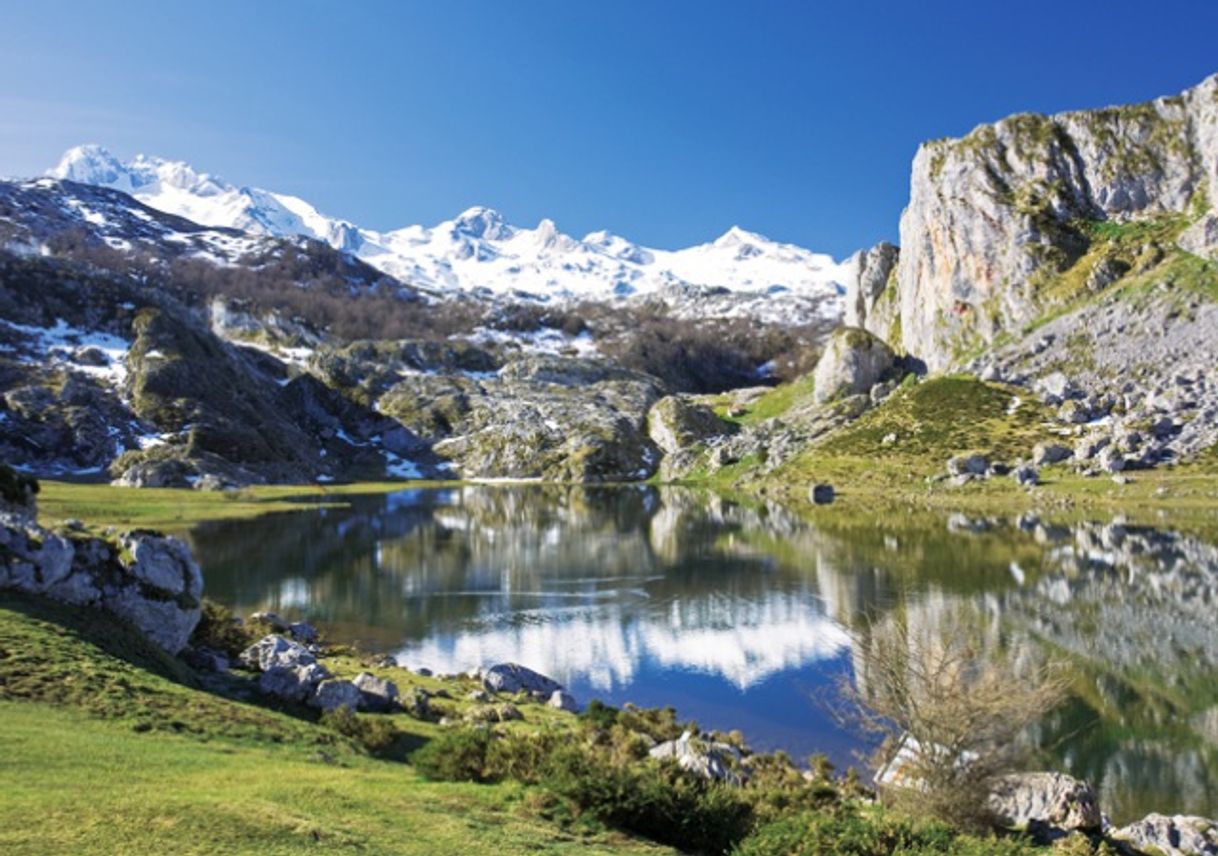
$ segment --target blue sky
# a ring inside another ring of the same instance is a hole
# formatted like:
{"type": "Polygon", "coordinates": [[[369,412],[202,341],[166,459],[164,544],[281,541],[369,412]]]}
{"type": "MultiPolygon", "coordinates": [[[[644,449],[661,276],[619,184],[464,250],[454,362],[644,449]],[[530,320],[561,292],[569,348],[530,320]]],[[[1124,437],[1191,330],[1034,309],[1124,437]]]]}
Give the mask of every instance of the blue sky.
{"type": "Polygon", "coordinates": [[[605,228],[651,246],[674,247],[709,240],[734,224],[839,256],[880,239],[895,240],[899,214],[908,196],[908,166],[921,139],[964,134],[978,123],[1023,110],[1046,112],[1137,100],[1177,92],[1218,70],[1218,4],[1215,0],[955,2],[740,2],[521,0],[489,2],[77,2],[0,0],[0,175],[41,173],[71,144],[99,141],[124,158],[139,151],[183,160],[236,182],[304,196],[325,212],[377,229],[440,221],[473,204],[488,204],[523,226],[549,216],[572,235],[605,228]]]}

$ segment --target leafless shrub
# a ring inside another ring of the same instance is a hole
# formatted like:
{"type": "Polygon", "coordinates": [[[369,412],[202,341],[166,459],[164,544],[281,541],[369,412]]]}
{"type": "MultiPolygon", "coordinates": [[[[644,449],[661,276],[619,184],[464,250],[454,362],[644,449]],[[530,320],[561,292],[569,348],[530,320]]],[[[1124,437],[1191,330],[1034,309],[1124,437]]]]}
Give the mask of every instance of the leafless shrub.
{"type": "Polygon", "coordinates": [[[995,778],[1025,768],[1031,751],[1025,736],[1028,729],[1063,700],[1068,685],[1064,667],[1009,650],[969,616],[957,613],[918,624],[907,613],[891,615],[854,635],[854,680],[843,679],[841,691],[851,722],[882,741],[872,760],[878,787],[885,802],[918,815],[930,815],[963,828],[979,828],[988,824],[987,798],[995,778]]]}

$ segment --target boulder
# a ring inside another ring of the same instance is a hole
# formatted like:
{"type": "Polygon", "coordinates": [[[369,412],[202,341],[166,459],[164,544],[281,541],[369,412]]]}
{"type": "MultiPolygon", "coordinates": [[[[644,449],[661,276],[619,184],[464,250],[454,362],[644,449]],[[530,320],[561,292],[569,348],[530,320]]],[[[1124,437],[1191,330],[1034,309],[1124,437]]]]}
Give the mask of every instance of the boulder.
{"type": "Polygon", "coordinates": [[[1112,838],[1129,843],[1139,850],[1150,853],[1160,853],[1166,856],[1218,856],[1218,822],[1195,816],[1151,814],[1110,834],[1112,838]]]}
{"type": "Polygon", "coordinates": [[[306,622],[295,622],[289,625],[288,631],[294,640],[306,644],[311,644],[316,642],[320,636],[314,626],[306,622]]]}
{"type": "Polygon", "coordinates": [[[1108,446],[1101,450],[1096,461],[1100,470],[1105,473],[1114,474],[1123,471],[1126,466],[1126,461],[1124,455],[1117,449],[1112,446],[1108,446]]]}
{"type": "Polygon", "coordinates": [[[316,657],[306,648],[298,643],[275,634],[266,636],[243,651],[238,660],[249,668],[264,672],[274,668],[293,668],[310,665],[316,663],[316,657]]]}
{"type": "Polygon", "coordinates": [[[666,454],[671,454],[718,436],[733,433],[735,426],[719,418],[712,409],[684,395],[672,395],[659,400],[650,410],[647,421],[649,438],[666,454]]]}
{"type": "Polygon", "coordinates": [[[399,698],[399,691],[396,685],[391,681],[377,677],[369,673],[365,672],[360,674],[353,680],[353,684],[358,688],[363,698],[361,708],[369,711],[380,712],[388,712],[396,706],[399,698]]]}
{"type": "Polygon", "coordinates": [[[486,690],[493,693],[541,692],[548,696],[554,692],[564,689],[559,683],[526,667],[512,663],[494,665],[486,670],[483,676],[483,684],[486,690]]]}
{"type": "Polygon", "coordinates": [[[401,707],[409,714],[418,719],[426,720],[431,718],[430,700],[431,696],[427,691],[420,688],[414,688],[400,698],[401,707]]]}
{"type": "Polygon", "coordinates": [[[694,736],[691,731],[686,731],[676,740],[664,741],[649,750],[649,757],[659,760],[673,760],[684,770],[710,780],[739,784],[740,778],[727,761],[728,756],[738,757],[738,750],[727,744],[710,742],[694,736]]]}
{"type": "Polygon", "coordinates": [[[1015,468],[1012,473],[1013,478],[1020,486],[1029,487],[1033,487],[1039,484],[1039,473],[1036,467],[1029,465],[1024,465],[1015,468]]]}
{"type": "Polygon", "coordinates": [[[549,697],[547,705],[568,712],[577,713],[581,712],[582,707],[573,695],[561,690],[555,690],[549,697]]]}
{"type": "Polygon", "coordinates": [[[954,477],[963,476],[970,476],[983,477],[987,474],[990,464],[987,457],[980,455],[961,455],[951,458],[947,463],[948,474],[954,477]]]}
{"type": "Polygon", "coordinates": [[[829,340],[815,370],[815,400],[821,404],[840,397],[865,394],[895,368],[896,356],[888,345],[870,332],[856,327],[839,327],[829,340]]]}
{"type": "Polygon", "coordinates": [[[324,679],[317,685],[314,693],[309,699],[310,705],[324,711],[335,711],[343,707],[353,712],[360,709],[363,698],[363,693],[352,681],[331,679],[324,679]]]}
{"type": "Polygon", "coordinates": [[[1096,793],[1087,783],[1063,774],[1051,772],[1031,772],[1003,776],[993,785],[989,799],[989,808],[1003,825],[1015,828],[1026,828],[1030,826],[1044,826],[1064,830],[1098,830],[1103,822],[1096,793]]]}
{"type": "Polygon", "coordinates": [[[317,686],[331,676],[322,664],[314,662],[297,666],[273,666],[259,675],[258,686],[261,692],[287,701],[299,703],[311,699],[317,686]]]}
{"type": "Polygon", "coordinates": [[[15,589],[76,605],[99,607],[124,620],[155,645],[174,655],[184,650],[201,615],[202,574],[185,543],[143,530],[122,534],[114,542],[102,538],[64,537],[37,525],[31,490],[13,476],[13,500],[6,489],[0,513],[0,544],[7,559],[0,566],[0,589],[15,589]]]}
{"type": "Polygon", "coordinates": [[[1073,455],[1073,450],[1063,445],[1052,443],[1038,443],[1033,450],[1033,462],[1037,467],[1055,464],[1068,459],[1073,455]]]}

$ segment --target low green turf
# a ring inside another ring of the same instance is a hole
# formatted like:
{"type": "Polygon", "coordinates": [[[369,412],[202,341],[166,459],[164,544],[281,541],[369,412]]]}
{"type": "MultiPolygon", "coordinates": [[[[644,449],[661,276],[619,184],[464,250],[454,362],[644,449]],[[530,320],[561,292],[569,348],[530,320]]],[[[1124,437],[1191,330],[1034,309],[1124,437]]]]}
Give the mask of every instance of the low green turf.
{"type": "Polygon", "coordinates": [[[812,374],[807,374],[791,382],[774,387],[746,406],[744,414],[731,415],[732,399],[730,394],[715,396],[711,402],[712,408],[723,420],[743,425],[753,424],[784,415],[798,405],[811,402],[814,389],[814,379],[812,374]]]}
{"type": "Polygon", "coordinates": [[[170,531],[184,529],[203,521],[257,516],[270,513],[315,508],[321,505],[342,505],[346,495],[390,492],[427,483],[375,482],[334,485],[288,485],[254,486],[232,491],[202,491],[179,489],[115,487],[111,485],[42,481],[38,501],[40,518],[49,524],[75,518],[96,526],[141,527],[170,531]]]}
{"type": "MultiPolygon", "coordinates": [[[[531,806],[530,791],[515,784],[482,785],[424,782],[408,764],[371,758],[352,742],[316,722],[203,690],[185,667],[146,645],[119,623],[99,613],[0,594],[0,782],[0,852],[7,854],[297,854],[335,853],[410,854],[658,853],[671,851],[613,833],[575,835],[543,819],[531,806]]],[[[395,726],[421,744],[437,727],[402,715],[392,716],[395,726]]]]}
{"type": "Polygon", "coordinates": [[[810,480],[841,480],[855,487],[873,490],[898,490],[914,482],[922,483],[927,476],[944,472],[948,458],[965,453],[982,453],[999,462],[1029,457],[1035,443],[1050,436],[1048,415],[1037,401],[1022,399],[1013,388],[984,383],[970,377],[939,377],[899,389],[886,402],[793,459],[775,473],[779,482],[805,484],[810,480]]]}

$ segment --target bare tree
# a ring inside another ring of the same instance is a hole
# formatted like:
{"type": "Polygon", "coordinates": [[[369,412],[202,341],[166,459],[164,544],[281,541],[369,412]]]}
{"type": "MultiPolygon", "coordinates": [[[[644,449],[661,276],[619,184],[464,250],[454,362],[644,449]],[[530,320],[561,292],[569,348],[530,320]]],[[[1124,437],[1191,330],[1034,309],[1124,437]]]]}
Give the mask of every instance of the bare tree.
{"type": "Polygon", "coordinates": [[[869,625],[854,637],[854,679],[843,679],[842,691],[850,721],[883,740],[872,761],[882,800],[910,813],[931,815],[965,828],[980,828],[988,823],[987,799],[996,778],[1021,769],[1030,753],[1026,730],[1063,700],[1068,684],[1063,667],[1004,646],[995,628],[959,612],[938,615],[934,609],[917,613],[923,620],[915,622],[905,610],[869,625]]]}

